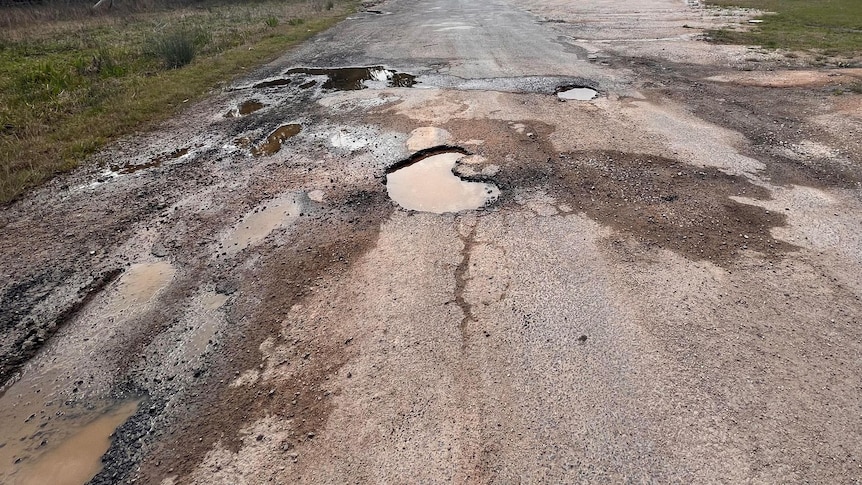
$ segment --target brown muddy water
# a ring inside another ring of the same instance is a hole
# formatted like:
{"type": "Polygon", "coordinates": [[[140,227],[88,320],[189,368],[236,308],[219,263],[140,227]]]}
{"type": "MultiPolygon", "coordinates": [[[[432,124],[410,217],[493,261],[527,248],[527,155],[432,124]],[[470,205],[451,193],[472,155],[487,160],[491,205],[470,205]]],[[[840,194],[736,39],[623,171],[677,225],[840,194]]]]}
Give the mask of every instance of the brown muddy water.
{"type": "Polygon", "coordinates": [[[297,124],[287,124],[279,127],[269,135],[264,143],[252,149],[253,156],[262,156],[271,155],[278,152],[282,148],[283,142],[290,138],[295,136],[301,132],[301,125],[297,124]]]}
{"type": "Polygon", "coordinates": [[[35,376],[26,376],[7,391],[0,399],[0,483],[8,485],[79,485],[85,483],[99,472],[102,466],[101,457],[109,448],[111,436],[115,429],[136,411],[139,401],[114,402],[104,401],[72,406],[63,401],[66,379],[61,379],[54,369],[46,372],[37,372],[35,376]]]}
{"type": "Polygon", "coordinates": [[[404,209],[441,214],[478,209],[497,198],[501,192],[494,184],[466,181],[452,173],[457,161],[466,156],[459,151],[433,154],[389,173],[386,180],[388,196],[404,209]]]}
{"type": "MultiPolygon", "coordinates": [[[[106,390],[94,389],[94,376],[77,369],[76,360],[89,358],[95,348],[83,343],[90,341],[91,337],[80,339],[81,346],[63,349],[47,349],[44,358],[37,358],[25,368],[20,379],[0,393],[0,484],[84,484],[101,469],[101,456],[109,449],[110,437],[116,428],[135,412],[139,400],[118,401],[104,397],[106,390]]],[[[101,303],[101,318],[112,320],[130,318],[153,302],[174,278],[176,269],[166,261],[133,263],[113,285],[109,286],[101,303]]],[[[207,304],[216,306],[221,301],[215,297],[207,304]]],[[[103,328],[96,320],[94,328],[103,328]]]]}
{"type": "Polygon", "coordinates": [[[261,109],[268,106],[256,99],[251,99],[245,101],[240,104],[236,108],[232,109],[227,113],[225,115],[226,118],[234,118],[248,115],[261,109]]]}
{"type": "Polygon", "coordinates": [[[190,339],[184,344],[182,352],[181,360],[186,361],[190,361],[204,354],[212,340],[218,328],[218,317],[217,312],[224,306],[229,296],[213,292],[205,292],[196,303],[199,306],[193,310],[198,314],[199,325],[191,331],[190,339]]]}

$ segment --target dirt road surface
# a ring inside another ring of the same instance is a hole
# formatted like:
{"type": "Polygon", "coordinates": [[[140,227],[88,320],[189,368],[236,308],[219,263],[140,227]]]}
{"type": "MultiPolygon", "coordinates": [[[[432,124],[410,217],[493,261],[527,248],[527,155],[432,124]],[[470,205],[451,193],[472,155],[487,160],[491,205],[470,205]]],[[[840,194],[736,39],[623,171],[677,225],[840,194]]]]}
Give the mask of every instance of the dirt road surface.
{"type": "Polygon", "coordinates": [[[88,464],[70,483],[100,483],[209,484],[312,483],[577,483],[659,482],[852,483],[862,477],[862,97],[847,88],[862,79],[859,69],[797,68],[798,59],[753,48],[709,44],[702,29],[746,22],[745,12],[713,10],[676,0],[392,0],[363,10],[282,58],[219,91],[153,132],[124,140],[98,156],[89,167],[61,177],[0,210],[0,365],[0,483],[37,483],[72,454],[88,464]]]}

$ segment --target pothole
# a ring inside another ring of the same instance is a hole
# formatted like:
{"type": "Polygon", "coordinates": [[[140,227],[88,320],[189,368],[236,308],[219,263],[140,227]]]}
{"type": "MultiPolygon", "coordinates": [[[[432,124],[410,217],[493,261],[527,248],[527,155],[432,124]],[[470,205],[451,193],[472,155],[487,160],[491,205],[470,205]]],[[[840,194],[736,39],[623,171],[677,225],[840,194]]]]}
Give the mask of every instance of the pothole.
{"type": "Polygon", "coordinates": [[[277,228],[288,226],[297,218],[302,211],[303,207],[302,197],[292,193],[288,193],[262,203],[251,211],[224,236],[221,241],[219,251],[228,256],[232,256],[250,246],[258,244],[277,228]]]}
{"type": "Polygon", "coordinates": [[[285,74],[289,75],[302,74],[314,76],[327,76],[327,80],[322,85],[323,89],[343,90],[359,90],[371,87],[381,88],[386,87],[412,87],[416,82],[416,76],[406,73],[399,72],[379,66],[365,67],[323,68],[295,68],[288,70],[285,74]]]}
{"type": "Polygon", "coordinates": [[[16,483],[27,485],[34,484],[78,485],[86,482],[95,476],[102,468],[101,458],[110,446],[111,436],[118,427],[136,412],[139,402],[135,400],[111,407],[85,425],[75,428],[74,421],[70,426],[74,430],[70,436],[31,461],[25,462],[15,474],[16,483]]]}
{"type": "Polygon", "coordinates": [[[297,124],[287,124],[279,127],[269,135],[264,143],[259,146],[252,149],[252,154],[256,156],[271,155],[277,152],[282,148],[283,142],[301,132],[301,125],[297,124]]]}
{"type": "Polygon", "coordinates": [[[390,168],[387,172],[386,183],[389,197],[404,209],[441,214],[478,209],[497,199],[500,193],[499,187],[489,183],[469,181],[456,176],[453,170],[460,159],[464,158],[467,152],[457,147],[438,147],[422,151],[390,168]]]}
{"type": "Polygon", "coordinates": [[[250,99],[240,104],[238,107],[231,110],[225,114],[225,117],[238,117],[245,116],[252,113],[257,111],[267,106],[263,103],[256,99],[250,99]]]}
{"type": "Polygon", "coordinates": [[[78,387],[84,384],[84,380],[71,381],[56,373],[56,369],[36,370],[14,385],[0,398],[0,464],[0,483],[29,484],[84,484],[102,469],[101,458],[110,446],[110,435],[137,410],[138,400],[120,402],[96,400],[89,400],[85,406],[74,403],[66,393],[72,387],[72,393],[81,394],[78,387]]]}
{"type": "Polygon", "coordinates": [[[573,100],[580,101],[588,101],[597,97],[599,93],[594,89],[584,86],[573,86],[562,86],[556,89],[556,94],[559,99],[565,101],[573,100]]]}

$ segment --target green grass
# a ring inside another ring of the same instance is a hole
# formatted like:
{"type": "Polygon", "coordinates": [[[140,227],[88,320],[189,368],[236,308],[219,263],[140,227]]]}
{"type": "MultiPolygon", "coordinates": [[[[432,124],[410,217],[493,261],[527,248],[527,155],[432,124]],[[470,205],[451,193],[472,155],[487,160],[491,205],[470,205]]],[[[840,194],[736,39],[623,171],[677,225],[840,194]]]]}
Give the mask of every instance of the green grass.
{"type": "Polygon", "coordinates": [[[265,1],[236,4],[206,4],[202,7],[174,9],[114,16],[87,16],[71,21],[40,21],[20,29],[0,32],[0,203],[5,203],[56,174],[74,168],[112,140],[156,125],[231,79],[277,57],[289,47],[336,23],[354,9],[352,0],[344,0],[328,11],[321,0],[265,1]]]}
{"type": "Polygon", "coordinates": [[[858,56],[862,51],[862,0],[708,0],[711,4],[721,6],[736,6],[776,13],[761,16],[763,23],[754,25],[750,30],[744,31],[725,29],[714,31],[711,36],[715,41],[730,43],[759,45],[768,48],[779,48],[793,50],[808,50],[817,51],[830,55],[858,56]]]}

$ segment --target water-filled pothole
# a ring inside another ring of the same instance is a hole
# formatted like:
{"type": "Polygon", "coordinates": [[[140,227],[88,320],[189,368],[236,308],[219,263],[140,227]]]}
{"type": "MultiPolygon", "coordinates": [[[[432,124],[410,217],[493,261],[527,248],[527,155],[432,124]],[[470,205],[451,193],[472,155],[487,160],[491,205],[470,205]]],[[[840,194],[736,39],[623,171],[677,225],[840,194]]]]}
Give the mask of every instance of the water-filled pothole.
{"type": "Polygon", "coordinates": [[[499,197],[500,189],[491,183],[467,181],[452,173],[458,161],[468,153],[464,150],[454,147],[438,147],[422,151],[410,158],[393,166],[387,171],[386,184],[389,197],[402,207],[406,209],[440,214],[444,213],[478,209],[499,197]]]}
{"type": "Polygon", "coordinates": [[[15,473],[16,482],[26,485],[35,484],[77,485],[85,483],[95,476],[102,468],[101,458],[110,446],[111,436],[118,427],[136,412],[139,402],[136,400],[123,403],[103,411],[101,415],[84,425],[76,428],[71,423],[71,435],[33,460],[22,463],[20,468],[15,473]]]}
{"type": "Polygon", "coordinates": [[[250,246],[256,245],[262,241],[271,233],[278,228],[287,226],[297,219],[302,212],[304,206],[304,202],[301,196],[294,193],[286,193],[278,197],[263,202],[251,211],[224,235],[219,245],[219,251],[229,256],[236,254],[250,246]]]}
{"type": "Polygon", "coordinates": [[[263,103],[256,99],[251,99],[242,103],[236,108],[232,109],[224,116],[228,118],[245,116],[252,113],[257,111],[267,106],[267,105],[263,103]]]}
{"type": "Polygon", "coordinates": [[[101,458],[110,446],[110,437],[117,427],[136,411],[139,400],[119,402],[88,399],[86,405],[69,400],[66,393],[70,387],[73,394],[82,394],[78,387],[86,384],[83,379],[74,381],[56,373],[56,369],[39,369],[28,375],[8,389],[0,399],[0,483],[21,484],[84,484],[102,469],[101,458]]]}
{"type": "Polygon", "coordinates": [[[358,90],[373,86],[386,87],[412,87],[416,82],[416,76],[385,68],[380,66],[364,67],[326,68],[294,68],[287,71],[286,75],[302,74],[316,76],[327,76],[327,80],[322,85],[323,89],[346,90],[358,90]]]}
{"type": "Polygon", "coordinates": [[[598,96],[599,92],[589,87],[581,86],[562,86],[555,91],[559,100],[568,100],[587,101],[593,99],[598,96]]]}
{"type": "Polygon", "coordinates": [[[297,124],[287,124],[279,127],[269,135],[264,143],[259,146],[252,149],[252,153],[256,156],[271,155],[277,152],[281,149],[283,142],[289,138],[297,135],[301,130],[301,125],[297,124]]]}

